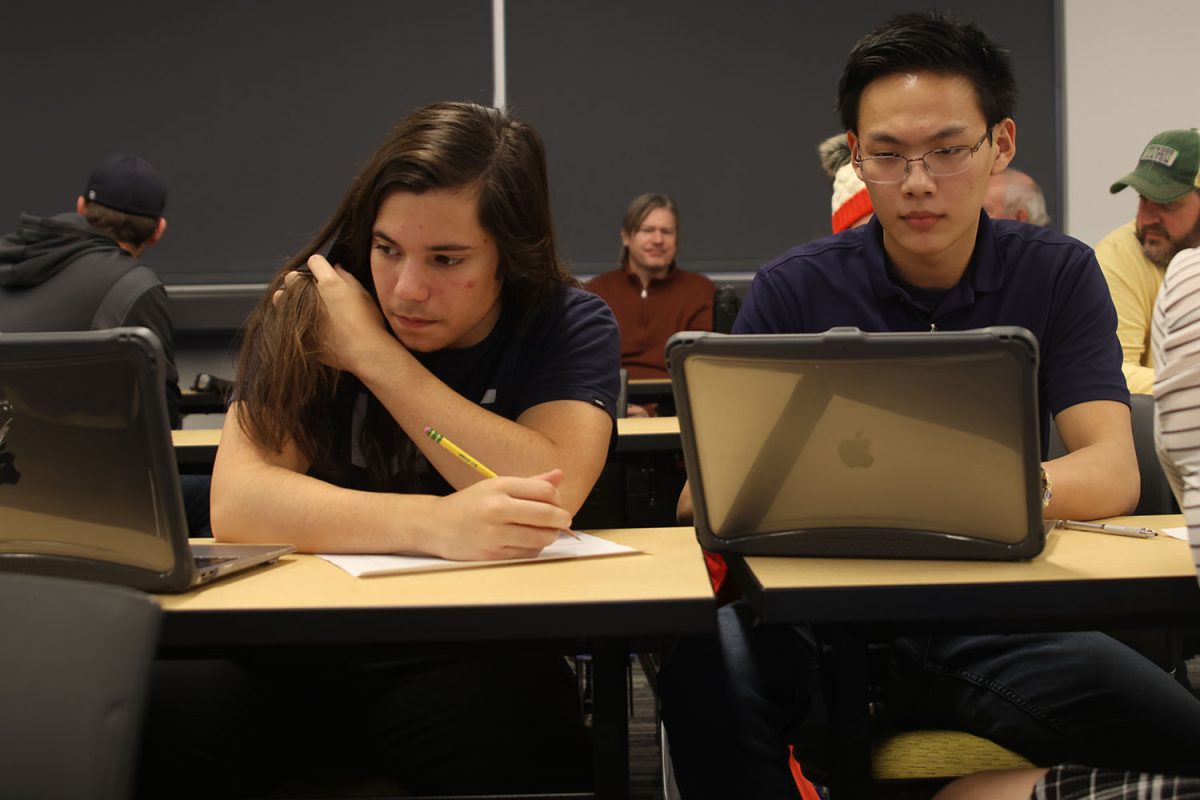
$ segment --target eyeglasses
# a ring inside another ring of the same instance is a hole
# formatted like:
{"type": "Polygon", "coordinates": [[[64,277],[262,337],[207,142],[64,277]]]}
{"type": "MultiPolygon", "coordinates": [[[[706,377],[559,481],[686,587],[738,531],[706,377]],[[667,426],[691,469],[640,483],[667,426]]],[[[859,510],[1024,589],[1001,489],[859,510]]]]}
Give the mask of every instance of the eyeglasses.
{"type": "Polygon", "coordinates": [[[974,154],[990,136],[990,127],[973,147],[963,145],[934,149],[916,158],[908,158],[898,155],[882,155],[856,159],[864,180],[871,183],[886,184],[903,182],[909,173],[910,165],[914,162],[923,162],[926,172],[933,177],[949,177],[966,171],[974,154]]]}

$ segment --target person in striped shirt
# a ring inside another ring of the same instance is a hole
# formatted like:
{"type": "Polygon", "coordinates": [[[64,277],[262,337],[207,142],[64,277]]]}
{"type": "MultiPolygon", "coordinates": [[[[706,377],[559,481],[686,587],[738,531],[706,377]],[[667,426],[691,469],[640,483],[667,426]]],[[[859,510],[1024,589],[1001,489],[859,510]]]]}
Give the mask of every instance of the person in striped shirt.
{"type": "MultiPolygon", "coordinates": [[[[1157,368],[1154,383],[1155,407],[1155,438],[1158,457],[1186,520],[1193,559],[1200,577],[1200,248],[1180,250],[1170,262],[1154,307],[1152,319],[1152,354],[1157,368]]],[[[951,783],[934,800],[955,800],[984,797],[994,800],[1187,800],[1200,800],[1200,777],[1173,776],[1060,764],[1051,768],[976,773],[951,783]]]]}

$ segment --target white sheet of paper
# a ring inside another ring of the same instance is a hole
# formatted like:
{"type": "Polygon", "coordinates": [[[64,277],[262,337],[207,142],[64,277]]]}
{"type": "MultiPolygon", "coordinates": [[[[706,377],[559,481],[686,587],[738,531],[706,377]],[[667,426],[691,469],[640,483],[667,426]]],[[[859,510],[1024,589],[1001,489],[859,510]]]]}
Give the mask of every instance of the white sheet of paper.
{"type": "Polygon", "coordinates": [[[324,559],[357,577],[364,577],[399,573],[465,569],[519,563],[629,554],[641,552],[635,548],[615,543],[584,533],[578,533],[579,540],[561,532],[558,539],[545,548],[537,557],[500,560],[455,561],[429,556],[418,556],[371,554],[362,555],[318,554],[320,558],[324,559]]]}
{"type": "Polygon", "coordinates": [[[1161,533],[1167,536],[1181,540],[1185,542],[1189,540],[1188,531],[1187,527],[1177,527],[1167,528],[1165,527],[1160,529],[1161,533]]]}

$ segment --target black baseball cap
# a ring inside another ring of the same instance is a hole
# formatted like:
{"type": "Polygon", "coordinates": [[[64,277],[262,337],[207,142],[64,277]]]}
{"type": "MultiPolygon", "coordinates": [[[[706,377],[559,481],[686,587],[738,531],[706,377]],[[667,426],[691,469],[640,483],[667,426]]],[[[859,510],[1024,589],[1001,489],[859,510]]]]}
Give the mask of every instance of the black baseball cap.
{"type": "Polygon", "coordinates": [[[166,199],[166,188],[160,174],[149,162],[131,154],[116,154],[109,157],[94,169],[89,178],[84,196],[88,200],[125,213],[154,218],[162,217],[166,199]]]}

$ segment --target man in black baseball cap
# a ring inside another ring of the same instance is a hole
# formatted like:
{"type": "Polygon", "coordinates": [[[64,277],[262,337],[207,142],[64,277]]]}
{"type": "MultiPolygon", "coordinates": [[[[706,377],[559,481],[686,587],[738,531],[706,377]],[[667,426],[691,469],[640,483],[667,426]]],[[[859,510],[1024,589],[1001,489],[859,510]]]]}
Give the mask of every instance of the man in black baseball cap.
{"type": "Polygon", "coordinates": [[[117,154],[110,157],[95,168],[89,178],[83,199],[88,203],[98,203],[111,209],[133,215],[161,220],[166,201],[166,189],[159,172],[148,162],[131,154],[117,154]]]}
{"type": "Polygon", "coordinates": [[[157,274],[139,260],[145,249],[160,239],[165,231],[166,185],[153,165],[135,155],[119,154],[105,159],[92,171],[82,195],[76,199],[76,212],[44,217],[22,214],[16,231],[0,239],[0,332],[87,330],[126,326],[144,326],[158,334],[168,360],[166,395],[174,426],[180,424],[178,375],[174,363],[173,337],[165,289],[157,274]]]}
{"type": "Polygon", "coordinates": [[[1151,393],[1155,374],[1150,345],[1153,306],[1168,263],[1180,250],[1200,245],[1200,131],[1192,128],[1163,131],[1153,137],[1143,150],[1135,169],[1111,185],[1110,192],[1117,193],[1129,185],[1139,196],[1136,218],[1110,233],[1096,247],[1096,255],[1107,280],[1118,315],[1118,335],[1123,349],[1123,369],[1131,392],[1151,393]]]}
{"type": "MultiPolygon", "coordinates": [[[[0,333],[83,330],[143,325],[159,337],[166,357],[166,397],[173,428],[181,427],[180,396],[167,294],[157,274],[140,261],[143,251],[162,237],[168,224],[163,216],[167,191],[162,177],[150,163],[132,154],[118,154],[108,157],[92,170],[82,194],[76,198],[76,213],[63,213],[44,218],[22,213],[17,231],[0,238],[0,333]]],[[[199,476],[182,476],[190,530],[195,535],[208,535],[208,482],[199,476]]]]}

